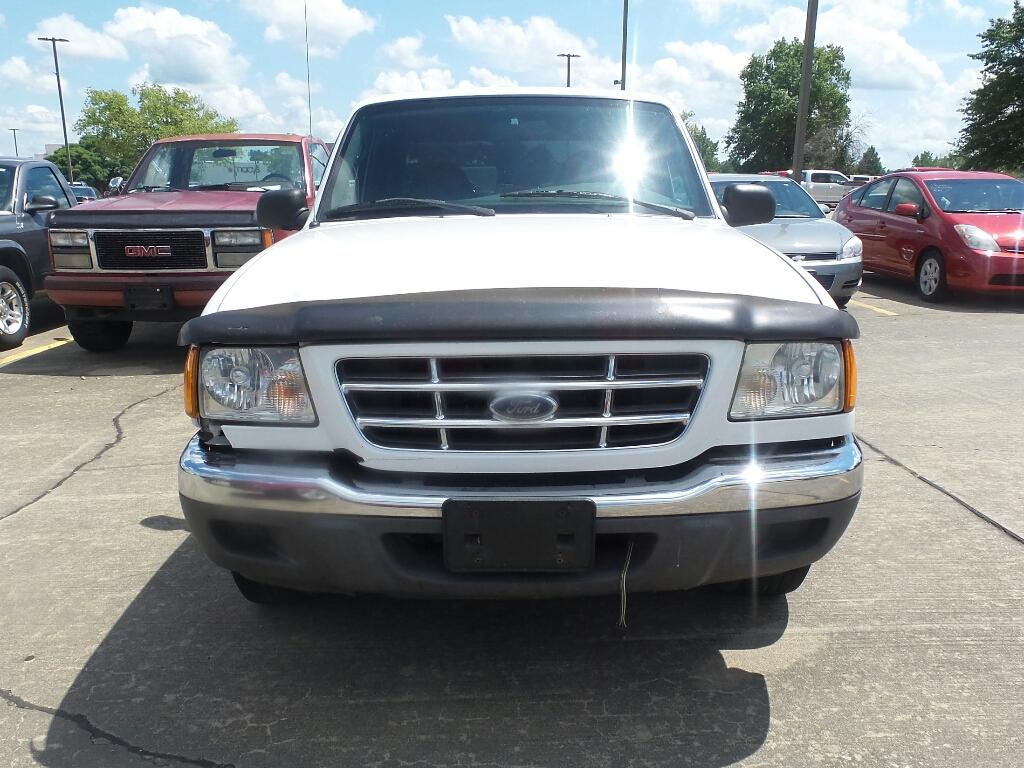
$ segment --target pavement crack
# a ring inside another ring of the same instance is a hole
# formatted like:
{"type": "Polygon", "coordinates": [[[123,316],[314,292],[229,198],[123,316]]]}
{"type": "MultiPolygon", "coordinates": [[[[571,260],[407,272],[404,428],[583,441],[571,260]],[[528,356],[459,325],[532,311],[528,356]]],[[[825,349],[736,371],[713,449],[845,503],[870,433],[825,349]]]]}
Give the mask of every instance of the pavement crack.
{"type": "Polygon", "coordinates": [[[112,418],[111,422],[115,432],[114,439],[100,447],[92,456],[75,466],[50,487],[28,501],[9,512],[0,516],[0,522],[11,517],[41,500],[59,488],[81,470],[87,466],[97,461],[110,450],[116,446],[123,440],[125,433],[120,420],[130,411],[136,407],[167,394],[180,386],[174,385],[155,394],[147,396],[128,405],[112,418]]]}
{"type": "Polygon", "coordinates": [[[9,705],[17,709],[33,711],[60,718],[72,723],[85,732],[94,743],[99,739],[122,748],[130,753],[146,759],[156,759],[176,762],[183,765],[198,766],[202,768],[235,768],[234,763],[221,763],[203,758],[193,758],[186,756],[151,750],[132,744],[124,739],[95,725],[84,715],[30,702],[18,696],[8,689],[0,688],[0,698],[9,705]]]}
{"type": "Polygon", "coordinates": [[[1019,543],[1024,544],[1024,536],[1005,526],[969,503],[959,496],[935,481],[918,472],[857,434],[857,440],[867,446],[889,463],[905,471],[918,480],[926,484],[947,497],[963,508],[989,524],[1019,543]]]}

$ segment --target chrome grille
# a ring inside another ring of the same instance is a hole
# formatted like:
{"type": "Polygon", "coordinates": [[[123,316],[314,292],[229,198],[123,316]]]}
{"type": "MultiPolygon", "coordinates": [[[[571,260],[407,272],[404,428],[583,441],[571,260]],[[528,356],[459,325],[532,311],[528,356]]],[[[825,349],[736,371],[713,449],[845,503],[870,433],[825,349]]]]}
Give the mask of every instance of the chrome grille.
{"type": "Polygon", "coordinates": [[[841,254],[838,252],[831,251],[829,252],[795,253],[786,253],[785,255],[795,261],[832,261],[840,259],[841,254]]]}
{"type": "Polygon", "coordinates": [[[681,437],[695,409],[708,371],[709,359],[703,354],[649,354],[641,355],[543,355],[533,356],[348,358],[337,362],[337,375],[348,406],[363,437],[380,447],[464,451],[546,451],[647,446],[664,444],[681,437]],[[491,412],[492,399],[509,393],[552,396],[559,404],[553,416],[543,421],[502,421],[491,412]]]}

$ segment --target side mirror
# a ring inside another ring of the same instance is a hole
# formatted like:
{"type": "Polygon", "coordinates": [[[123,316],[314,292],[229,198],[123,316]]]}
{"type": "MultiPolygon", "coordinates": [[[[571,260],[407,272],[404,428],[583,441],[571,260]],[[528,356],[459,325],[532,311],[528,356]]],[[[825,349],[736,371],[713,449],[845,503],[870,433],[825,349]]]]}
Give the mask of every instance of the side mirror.
{"type": "Polygon", "coordinates": [[[723,197],[723,204],[726,210],[726,219],[731,226],[738,227],[771,222],[775,218],[776,206],[774,197],[768,188],[760,184],[732,184],[726,187],[723,197]]]}
{"type": "Polygon", "coordinates": [[[828,205],[823,203],[819,203],[818,206],[821,211],[826,215],[828,215],[831,213],[831,209],[828,205]]]}
{"type": "Polygon", "coordinates": [[[24,212],[29,213],[36,213],[44,211],[54,210],[58,208],[58,202],[54,197],[46,195],[37,195],[32,197],[24,207],[24,212]]]}
{"type": "Polygon", "coordinates": [[[277,230],[298,230],[303,226],[309,213],[304,190],[294,189],[288,189],[270,190],[262,194],[258,200],[256,210],[257,223],[262,227],[277,230]]]}
{"type": "Polygon", "coordinates": [[[899,203],[895,208],[893,212],[897,215],[915,219],[920,218],[921,210],[917,204],[911,203],[899,203]]]}
{"type": "Polygon", "coordinates": [[[108,186],[109,189],[112,194],[120,194],[125,182],[124,178],[120,176],[116,176],[110,179],[108,186]]]}

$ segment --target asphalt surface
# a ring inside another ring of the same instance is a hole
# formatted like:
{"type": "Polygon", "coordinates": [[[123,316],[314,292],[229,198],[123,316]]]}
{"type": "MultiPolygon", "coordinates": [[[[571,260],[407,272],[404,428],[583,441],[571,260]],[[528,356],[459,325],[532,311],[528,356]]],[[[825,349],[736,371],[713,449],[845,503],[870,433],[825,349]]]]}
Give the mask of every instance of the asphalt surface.
{"type": "Polygon", "coordinates": [[[192,428],[181,412],[181,352],[173,346],[174,328],[143,326],[121,354],[92,356],[68,343],[57,313],[21,350],[0,356],[0,389],[4,418],[0,509],[0,764],[12,766],[381,766],[1014,766],[1024,764],[1024,585],[1024,460],[1018,447],[1024,421],[1024,302],[962,298],[942,307],[920,306],[900,284],[872,279],[850,308],[861,324],[858,429],[867,459],[867,489],[849,532],[794,595],[758,604],[710,591],[632,597],[627,630],[617,629],[617,598],[526,603],[400,601],[378,598],[326,598],[268,611],[243,602],[228,576],[204,560],[189,537],[176,498],[175,461],[192,428]]]}

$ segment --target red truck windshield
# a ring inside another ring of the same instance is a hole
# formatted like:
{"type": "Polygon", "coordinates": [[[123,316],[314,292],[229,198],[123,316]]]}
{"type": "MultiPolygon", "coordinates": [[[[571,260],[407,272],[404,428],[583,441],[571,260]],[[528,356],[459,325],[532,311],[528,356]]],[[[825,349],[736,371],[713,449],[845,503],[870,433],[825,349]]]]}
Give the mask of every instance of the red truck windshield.
{"type": "Polygon", "coordinates": [[[223,141],[186,141],[160,144],[151,149],[132,178],[127,192],[171,190],[240,190],[263,191],[270,189],[289,188],[305,189],[301,145],[296,142],[283,142],[223,141]]]}

